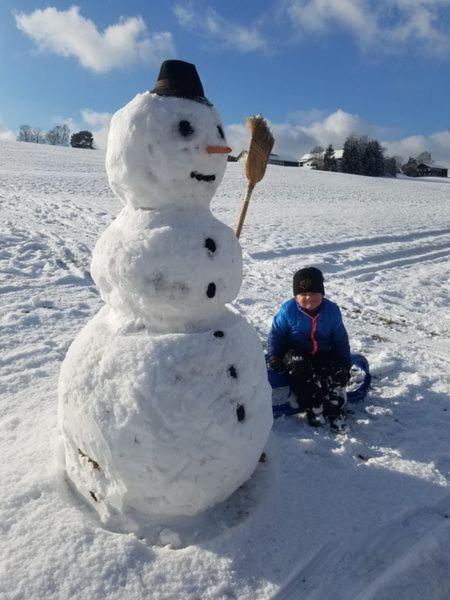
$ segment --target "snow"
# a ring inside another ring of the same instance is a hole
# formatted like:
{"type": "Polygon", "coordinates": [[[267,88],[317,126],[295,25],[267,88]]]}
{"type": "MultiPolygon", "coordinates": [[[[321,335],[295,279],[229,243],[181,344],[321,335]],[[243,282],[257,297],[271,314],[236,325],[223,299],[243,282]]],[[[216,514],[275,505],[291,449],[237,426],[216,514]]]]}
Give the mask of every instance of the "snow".
{"type": "MultiPolygon", "coordinates": [[[[1,246],[0,251],[1,293],[0,462],[0,597],[7,599],[44,598],[173,599],[271,598],[395,600],[447,600],[450,595],[450,570],[449,327],[450,235],[447,182],[380,179],[269,166],[264,179],[255,190],[241,239],[244,252],[244,283],[234,305],[257,329],[264,340],[274,313],[290,293],[292,272],[309,263],[324,269],[327,295],[341,306],[354,350],[367,355],[374,375],[373,387],[364,406],[354,406],[347,433],[336,436],[326,429],[311,430],[300,417],[276,420],[267,447],[268,458],[235,494],[198,520],[160,531],[155,544],[102,525],[95,514],[69,489],[58,464],[57,382],[61,363],[73,338],[104,304],[89,272],[92,248],[122,207],[109,188],[100,152],[3,141],[0,145],[1,246]]],[[[233,227],[246,186],[241,164],[230,163],[213,202],[213,215],[233,227]]]]}

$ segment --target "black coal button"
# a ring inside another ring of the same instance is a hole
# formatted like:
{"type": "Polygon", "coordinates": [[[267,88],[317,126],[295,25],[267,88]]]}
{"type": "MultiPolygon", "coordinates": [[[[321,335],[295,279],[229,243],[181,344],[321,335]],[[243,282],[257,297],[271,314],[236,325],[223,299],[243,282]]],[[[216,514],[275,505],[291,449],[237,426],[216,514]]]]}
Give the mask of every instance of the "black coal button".
{"type": "Polygon", "coordinates": [[[213,253],[215,252],[217,247],[215,241],[211,238],[207,238],[205,241],[205,246],[209,251],[213,253]]]}
{"type": "Polygon", "coordinates": [[[245,418],[245,409],[243,405],[238,405],[236,412],[237,418],[239,422],[244,420],[245,418]]]}
{"type": "Polygon", "coordinates": [[[216,292],[216,284],[212,282],[208,284],[207,291],[206,293],[208,298],[212,298],[215,296],[216,292]]]}
{"type": "Polygon", "coordinates": [[[224,337],[224,332],[220,330],[218,330],[213,333],[214,336],[220,338],[224,337]]]}
{"type": "Polygon", "coordinates": [[[236,378],[237,378],[237,373],[235,368],[233,365],[229,367],[228,371],[231,377],[236,378]]]}

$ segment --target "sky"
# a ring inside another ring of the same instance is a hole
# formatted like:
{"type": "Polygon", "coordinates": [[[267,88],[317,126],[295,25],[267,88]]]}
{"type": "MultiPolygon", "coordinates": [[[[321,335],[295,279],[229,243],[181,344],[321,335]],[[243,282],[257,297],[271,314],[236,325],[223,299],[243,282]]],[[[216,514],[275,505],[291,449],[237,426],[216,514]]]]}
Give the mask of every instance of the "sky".
{"type": "Polygon", "coordinates": [[[299,156],[317,145],[341,147],[348,134],[366,134],[381,141],[389,153],[407,158],[429,149],[435,161],[450,165],[450,0],[261,0],[250,2],[234,0],[152,0],[53,2],[30,0],[0,0],[0,140],[14,140],[22,123],[47,131],[57,124],[67,123],[72,130],[91,129],[98,147],[105,147],[110,116],[138,93],[154,87],[162,60],[176,58],[195,63],[207,95],[222,115],[230,145],[238,152],[248,144],[245,117],[260,113],[269,120],[275,137],[277,152],[299,156]]]}

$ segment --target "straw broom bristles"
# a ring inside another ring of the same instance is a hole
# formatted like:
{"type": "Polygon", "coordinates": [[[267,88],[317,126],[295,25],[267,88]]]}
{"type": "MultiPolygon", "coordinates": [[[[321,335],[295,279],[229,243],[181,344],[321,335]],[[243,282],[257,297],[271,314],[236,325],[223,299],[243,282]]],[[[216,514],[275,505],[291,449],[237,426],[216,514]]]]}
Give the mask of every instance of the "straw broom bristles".
{"type": "Polygon", "coordinates": [[[251,195],[255,186],[263,177],[265,173],[268,160],[275,141],[266,122],[262,116],[258,115],[247,119],[247,124],[249,128],[251,136],[248,154],[246,161],[246,174],[248,181],[247,190],[236,230],[236,235],[239,239],[241,233],[250,200],[251,195]]]}

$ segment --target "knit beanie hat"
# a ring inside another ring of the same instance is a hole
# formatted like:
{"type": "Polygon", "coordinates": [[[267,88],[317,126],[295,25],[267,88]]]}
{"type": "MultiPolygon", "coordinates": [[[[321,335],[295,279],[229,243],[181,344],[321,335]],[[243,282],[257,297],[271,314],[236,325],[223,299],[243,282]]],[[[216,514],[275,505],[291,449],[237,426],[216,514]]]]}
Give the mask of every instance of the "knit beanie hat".
{"type": "Polygon", "coordinates": [[[308,267],[299,270],[294,274],[293,281],[293,290],[294,296],[304,293],[318,293],[325,294],[324,287],[324,281],[322,272],[318,269],[314,267],[308,267]]]}

